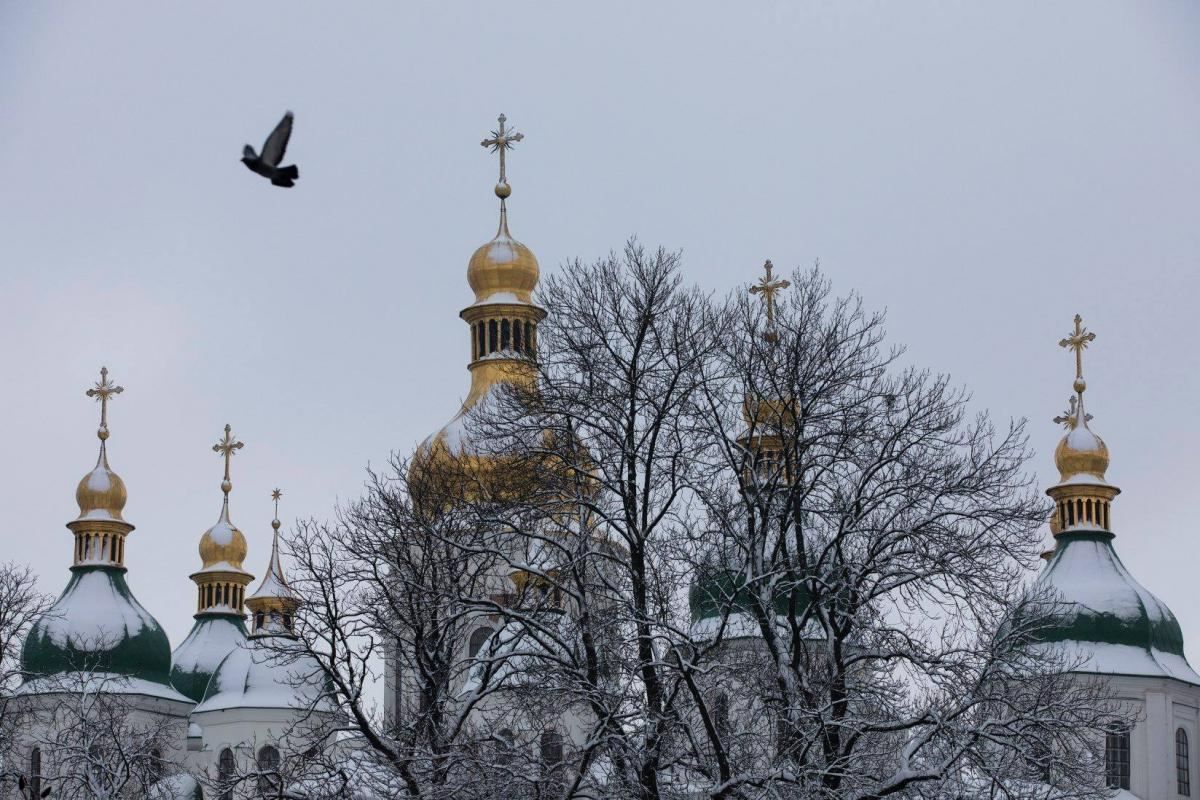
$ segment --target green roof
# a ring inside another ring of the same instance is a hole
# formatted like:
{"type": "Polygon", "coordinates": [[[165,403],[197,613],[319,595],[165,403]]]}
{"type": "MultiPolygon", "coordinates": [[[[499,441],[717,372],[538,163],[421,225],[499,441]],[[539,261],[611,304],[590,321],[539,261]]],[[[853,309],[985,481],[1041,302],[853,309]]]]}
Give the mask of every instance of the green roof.
{"type": "Polygon", "coordinates": [[[226,613],[202,613],[197,615],[191,632],[173,653],[170,680],[176,690],[198,703],[202,700],[212,675],[225,657],[236,648],[246,645],[247,633],[241,615],[226,613]]]}
{"type": "MultiPolygon", "coordinates": [[[[755,598],[752,587],[748,586],[743,575],[730,569],[720,569],[700,575],[689,590],[689,605],[693,623],[706,619],[710,619],[737,612],[753,613],[755,598]]],[[[775,588],[774,605],[777,614],[787,617],[793,593],[795,595],[797,613],[803,611],[808,601],[807,592],[802,584],[796,583],[793,590],[789,591],[787,584],[782,582],[775,588]]]]}
{"type": "Polygon", "coordinates": [[[168,637],[157,621],[134,598],[125,580],[124,569],[119,566],[72,566],[72,577],[62,594],[45,615],[35,623],[23,646],[21,664],[27,679],[69,672],[97,672],[136,678],[169,686],[171,655],[168,637]]]}

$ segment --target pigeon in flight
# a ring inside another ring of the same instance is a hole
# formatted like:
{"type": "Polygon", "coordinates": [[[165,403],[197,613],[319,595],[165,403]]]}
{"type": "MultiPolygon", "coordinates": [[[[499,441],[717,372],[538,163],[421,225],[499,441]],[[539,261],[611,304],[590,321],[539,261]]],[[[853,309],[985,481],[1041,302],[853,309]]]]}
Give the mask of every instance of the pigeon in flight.
{"type": "Polygon", "coordinates": [[[264,142],[261,156],[255,153],[254,149],[248,144],[244,146],[242,161],[251,171],[270,179],[273,185],[283,187],[292,187],[299,174],[296,165],[280,167],[293,127],[293,114],[289,110],[264,142]]]}

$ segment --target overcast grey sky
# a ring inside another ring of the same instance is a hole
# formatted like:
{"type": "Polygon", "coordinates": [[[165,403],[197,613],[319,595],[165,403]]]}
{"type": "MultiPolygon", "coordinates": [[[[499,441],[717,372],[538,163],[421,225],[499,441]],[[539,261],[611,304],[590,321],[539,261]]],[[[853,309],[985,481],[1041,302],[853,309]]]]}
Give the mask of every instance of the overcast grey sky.
{"type": "Polygon", "coordinates": [[[1128,567],[1180,617],[1193,666],[1200,666],[1200,598],[1197,594],[1197,255],[1200,250],[1200,5],[1181,3],[688,3],[34,3],[0,0],[0,290],[3,558],[31,562],[52,594],[67,583],[75,483],[95,463],[97,410],[82,394],[105,363],[127,391],[112,405],[110,460],[129,485],[129,581],[178,644],[192,623],[197,540],[219,513],[221,461],[210,449],[227,421],[247,444],[234,461],[232,515],[251,543],[247,568],[260,575],[268,556],[271,487],[282,487],[284,517],[322,516],[360,490],[366,465],[411,448],[453,415],[467,387],[468,332],[456,313],[472,299],[464,278],[468,256],[495,231],[495,160],[477,145],[502,111],[527,137],[510,159],[512,231],[538,254],[544,274],[619,247],[628,235],[683,251],[688,279],[721,293],[754,280],[765,257],[789,269],[820,259],[839,291],[860,290],[870,306],[888,307],[891,333],[916,362],[950,374],[998,417],[1030,417],[1041,485],[1053,479],[1054,417],[1070,395],[1072,358],[1056,346],[1078,310],[1099,337],[1087,358],[1088,408],[1114,456],[1109,478],[1125,490],[1113,508],[1118,550],[1128,567]],[[302,169],[297,189],[277,190],[238,163],[243,142],[258,146],[286,108],[297,114],[290,154],[302,169]]]}

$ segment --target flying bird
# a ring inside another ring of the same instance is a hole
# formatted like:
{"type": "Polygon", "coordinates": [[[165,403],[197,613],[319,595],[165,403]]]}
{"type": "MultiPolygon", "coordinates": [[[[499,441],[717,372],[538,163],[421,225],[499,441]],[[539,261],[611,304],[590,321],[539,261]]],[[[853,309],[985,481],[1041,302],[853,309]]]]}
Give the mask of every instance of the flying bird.
{"type": "Polygon", "coordinates": [[[296,165],[280,167],[293,128],[293,114],[289,110],[264,142],[261,156],[248,144],[244,146],[242,161],[248,169],[271,180],[272,185],[283,187],[292,187],[299,174],[296,165]]]}

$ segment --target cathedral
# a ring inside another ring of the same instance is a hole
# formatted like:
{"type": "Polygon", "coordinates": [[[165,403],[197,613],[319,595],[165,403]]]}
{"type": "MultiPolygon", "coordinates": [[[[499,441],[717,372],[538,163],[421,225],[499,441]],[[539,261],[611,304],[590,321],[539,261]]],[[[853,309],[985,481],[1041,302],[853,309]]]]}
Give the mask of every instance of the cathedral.
{"type": "MultiPolygon", "coordinates": [[[[119,438],[110,441],[109,405],[124,390],[102,368],[99,381],[86,394],[100,404],[97,461],[76,486],[77,517],[65,523],[73,539],[58,544],[71,575],[60,597],[29,632],[21,653],[22,682],[12,701],[26,718],[17,733],[19,765],[9,765],[33,798],[71,780],[102,782],[87,757],[115,736],[133,736],[130,720],[159,732],[153,752],[130,754],[153,761],[155,797],[203,797],[210,786],[229,783],[225,798],[273,794],[285,763],[301,760],[316,747],[332,747],[339,713],[319,664],[305,659],[279,660],[302,604],[279,552],[278,490],[274,542],[258,581],[247,568],[247,543],[231,512],[233,458],[242,446],[228,425],[213,448],[224,460],[216,522],[199,538],[194,626],[174,648],[154,615],[134,595],[126,579],[125,549],[134,525],[125,519],[126,485],[110,464],[109,444],[114,444],[113,462],[119,464],[119,438]],[[107,736],[80,747],[73,698],[110,697],[117,699],[107,736]]],[[[1093,336],[1076,316],[1074,328],[1061,343],[1075,358],[1073,393],[1068,411],[1056,420],[1067,429],[1053,456],[1059,479],[1046,490],[1054,505],[1052,549],[1035,583],[1063,600],[1043,644],[1066,655],[1081,680],[1102,677],[1135,721],[1131,727],[1114,727],[1106,733],[1104,770],[1109,787],[1148,800],[1190,797],[1200,744],[1200,678],[1186,660],[1181,628],[1170,610],[1131,575],[1119,558],[1113,507],[1120,490],[1108,481],[1109,453],[1084,407],[1083,355],[1093,336]]],[[[468,418],[501,386],[534,383],[539,324],[548,313],[537,304],[538,260],[509,230],[504,154],[521,136],[500,126],[484,144],[500,155],[499,222],[495,236],[474,251],[467,263],[467,282],[475,298],[458,313],[468,328],[470,385],[460,410],[417,448],[408,480],[416,483],[451,459],[487,471],[496,456],[476,439],[468,418]]],[[[754,623],[717,600],[731,592],[698,584],[690,587],[691,635],[699,642],[721,630],[730,651],[752,649],[757,635],[754,623]]],[[[461,647],[472,655],[511,646],[513,634],[482,614],[461,647]]],[[[405,714],[405,675],[388,655],[382,705],[393,718],[405,714]]],[[[538,580],[530,570],[515,569],[493,578],[496,597],[519,594],[538,580]]],[[[575,709],[563,709],[558,741],[542,739],[549,751],[584,733],[575,709]]],[[[773,443],[761,437],[744,443],[751,450],[769,450],[773,443]]],[[[465,673],[458,688],[469,691],[475,673],[465,673]]],[[[745,413],[771,412],[768,402],[745,413]]]]}

